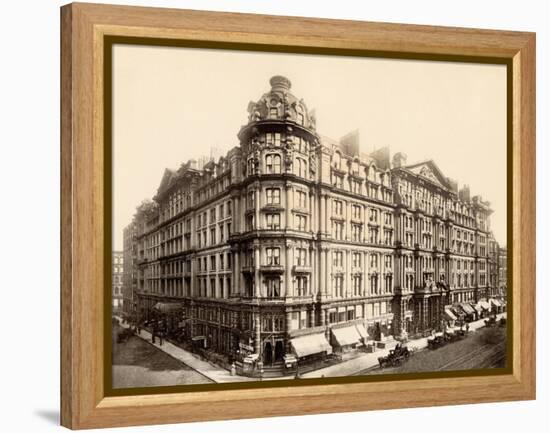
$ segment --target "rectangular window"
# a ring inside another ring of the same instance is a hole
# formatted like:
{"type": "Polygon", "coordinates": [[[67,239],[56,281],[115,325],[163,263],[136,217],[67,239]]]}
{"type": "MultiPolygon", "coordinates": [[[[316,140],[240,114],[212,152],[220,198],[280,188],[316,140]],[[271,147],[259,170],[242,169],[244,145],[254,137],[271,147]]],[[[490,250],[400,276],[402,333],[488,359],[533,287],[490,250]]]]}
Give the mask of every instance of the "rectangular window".
{"type": "Polygon", "coordinates": [[[273,247],[269,247],[267,248],[266,249],[266,264],[269,265],[280,265],[280,248],[273,247]]]}
{"type": "Polygon", "coordinates": [[[337,267],[342,267],[343,265],[343,252],[341,251],[337,251],[333,252],[333,265],[337,267]]]}
{"type": "Polygon", "coordinates": [[[280,279],[278,278],[267,278],[266,281],[267,297],[272,298],[276,298],[280,297],[280,279]]]}
{"type": "Polygon", "coordinates": [[[280,229],[280,214],[276,213],[278,214],[266,214],[266,223],[267,229],[272,230],[276,230],[280,229]]]}
{"type": "Polygon", "coordinates": [[[306,229],[306,216],[301,215],[297,215],[296,218],[296,230],[301,231],[305,231],[306,229]]]}
{"type": "Polygon", "coordinates": [[[280,189],[278,188],[267,188],[266,191],[266,198],[267,204],[277,205],[280,204],[280,189]]]}
{"type": "Polygon", "coordinates": [[[297,248],[295,252],[295,264],[298,266],[306,266],[306,249],[304,248],[297,248]]]}
{"type": "Polygon", "coordinates": [[[333,211],[335,215],[341,216],[343,212],[343,205],[342,201],[338,200],[334,200],[333,205],[333,211]]]}

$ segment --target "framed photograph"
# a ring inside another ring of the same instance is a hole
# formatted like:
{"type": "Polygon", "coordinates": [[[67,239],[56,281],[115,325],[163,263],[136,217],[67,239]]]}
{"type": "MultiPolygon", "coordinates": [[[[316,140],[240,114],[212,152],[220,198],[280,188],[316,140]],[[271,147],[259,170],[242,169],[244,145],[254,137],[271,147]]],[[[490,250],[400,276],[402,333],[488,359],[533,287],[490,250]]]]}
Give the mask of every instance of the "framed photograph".
{"type": "Polygon", "coordinates": [[[61,8],[61,163],[62,425],[75,429],[531,399],[535,396],[535,35],[531,33],[71,3],[61,8]]]}

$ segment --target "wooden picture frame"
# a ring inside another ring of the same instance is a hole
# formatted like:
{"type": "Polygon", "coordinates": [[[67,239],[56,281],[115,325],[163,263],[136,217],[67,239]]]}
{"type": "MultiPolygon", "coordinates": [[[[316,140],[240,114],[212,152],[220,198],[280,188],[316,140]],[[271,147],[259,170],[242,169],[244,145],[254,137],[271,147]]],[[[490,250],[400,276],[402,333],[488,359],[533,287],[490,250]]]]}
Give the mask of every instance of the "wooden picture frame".
{"type": "Polygon", "coordinates": [[[73,429],[370,410],[411,407],[535,399],[535,35],[531,33],[256,15],[74,3],[61,8],[61,342],[61,424],[73,429]],[[105,164],[109,157],[104,150],[104,118],[110,115],[109,107],[104,106],[104,68],[106,40],[110,37],[148,38],[152,41],[183,40],[194,43],[245,46],[255,49],[326,53],[345,52],[355,55],[389,55],[396,58],[430,59],[435,57],[475,62],[492,60],[509,65],[510,114],[508,120],[510,147],[508,186],[513,198],[509,213],[509,227],[513,242],[508,248],[512,270],[510,298],[512,365],[507,374],[395,380],[382,377],[377,381],[315,384],[304,383],[299,386],[258,387],[124,396],[107,396],[105,390],[104,312],[110,301],[105,295],[104,273],[110,270],[110,255],[105,254],[104,238],[109,235],[106,199],[109,195],[105,182],[105,164]]]}

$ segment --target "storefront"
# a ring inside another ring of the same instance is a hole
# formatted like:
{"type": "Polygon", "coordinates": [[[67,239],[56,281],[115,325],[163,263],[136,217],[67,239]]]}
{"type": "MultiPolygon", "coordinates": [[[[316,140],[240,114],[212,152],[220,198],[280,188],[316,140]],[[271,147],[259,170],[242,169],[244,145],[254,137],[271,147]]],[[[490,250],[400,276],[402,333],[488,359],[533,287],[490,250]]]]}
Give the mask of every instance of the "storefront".
{"type": "Polygon", "coordinates": [[[298,337],[291,339],[290,342],[291,349],[298,359],[302,360],[314,356],[325,356],[332,353],[332,347],[327,340],[324,333],[318,333],[298,337]]]}
{"type": "Polygon", "coordinates": [[[335,328],[331,328],[331,342],[334,348],[338,351],[344,352],[352,349],[362,342],[362,337],[358,331],[356,325],[352,324],[344,327],[335,328]]]}

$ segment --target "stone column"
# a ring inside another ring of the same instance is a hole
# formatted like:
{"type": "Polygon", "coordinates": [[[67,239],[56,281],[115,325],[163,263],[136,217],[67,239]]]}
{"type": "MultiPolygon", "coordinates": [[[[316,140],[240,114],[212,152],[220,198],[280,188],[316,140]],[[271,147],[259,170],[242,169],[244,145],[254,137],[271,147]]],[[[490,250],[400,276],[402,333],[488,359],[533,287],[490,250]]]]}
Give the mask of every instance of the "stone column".
{"type": "Polygon", "coordinates": [[[321,208],[319,217],[320,223],[320,232],[321,230],[322,235],[326,234],[326,222],[327,224],[326,217],[326,196],[327,195],[323,194],[320,197],[321,202],[320,204],[320,208],[321,208]]]}
{"type": "Polygon", "coordinates": [[[285,289],[285,296],[288,297],[294,296],[293,290],[292,279],[292,244],[289,240],[285,244],[285,251],[286,255],[285,260],[285,283],[284,285],[285,289]]]}
{"type": "Polygon", "coordinates": [[[316,286],[316,275],[315,271],[318,267],[318,263],[316,263],[316,251],[314,247],[310,247],[309,252],[308,263],[305,264],[311,269],[309,285],[308,284],[309,290],[309,294],[315,294],[318,292],[318,288],[316,286]]]}
{"type": "Polygon", "coordinates": [[[254,353],[261,355],[261,321],[260,312],[256,310],[253,314],[254,320],[254,336],[255,334],[254,343],[254,353]]]}
{"type": "Polygon", "coordinates": [[[260,297],[261,295],[260,269],[260,263],[261,265],[260,258],[260,246],[258,245],[254,245],[254,271],[255,275],[254,292],[254,297],[260,297]]]}
{"type": "MultiPolygon", "coordinates": [[[[327,293],[327,286],[326,273],[327,267],[326,254],[326,247],[320,247],[319,250],[320,262],[320,266],[318,269],[319,274],[320,290],[321,297],[324,299],[327,293]]],[[[317,272],[317,269],[312,270],[317,272]]]]}
{"type": "Polygon", "coordinates": [[[252,230],[256,230],[260,228],[260,200],[261,196],[260,192],[260,188],[258,185],[258,188],[254,191],[255,197],[255,214],[254,219],[255,219],[254,223],[255,223],[253,228],[252,229],[252,230]]]}
{"type": "Polygon", "coordinates": [[[291,201],[290,197],[292,193],[291,186],[290,184],[286,184],[285,187],[285,227],[287,230],[292,228],[291,213],[291,201]]]}
{"type": "Polygon", "coordinates": [[[368,252],[364,252],[362,258],[363,263],[362,282],[362,296],[364,297],[368,296],[368,279],[367,275],[368,275],[367,271],[368,267],[368,252]]]}
{"type": "Polygon", "coordinates": [[[239,282],[240,264],[240,253],[238,245],[237,248],[234,250],[232,252],[233,263],[231,265],[233,270],[232,275],[233,273],[232,282],[232,287],[229,288],[230,292],[230,296],[234,296],[241,293],[239,282]]]}
{"type": "Polygon", "coordinates": [[[343,288],[343,297],[348,298],[350,294],[351,276],[351,264],[350,255],[351,255],[349,250],[344,250],[344,265],[343,288]]]}
{"type": "Polygon", "coordinates": [[[351,203],[348,201],[346,201],[345,204],[345,240],[349,241],[350,239],[351,241],[351,203]]]}

